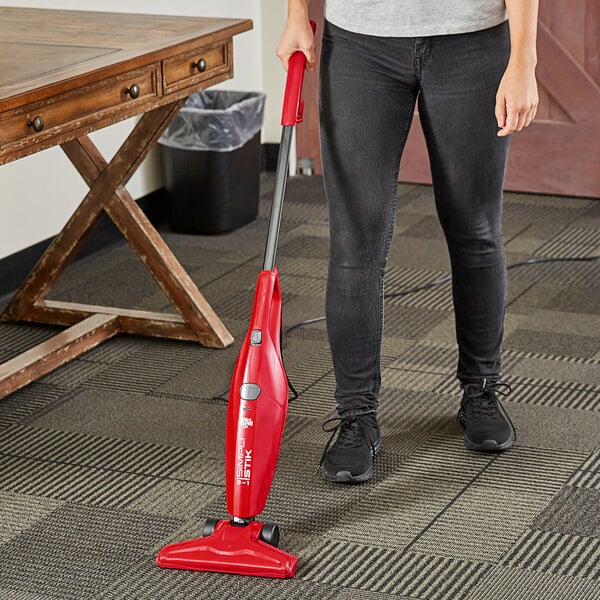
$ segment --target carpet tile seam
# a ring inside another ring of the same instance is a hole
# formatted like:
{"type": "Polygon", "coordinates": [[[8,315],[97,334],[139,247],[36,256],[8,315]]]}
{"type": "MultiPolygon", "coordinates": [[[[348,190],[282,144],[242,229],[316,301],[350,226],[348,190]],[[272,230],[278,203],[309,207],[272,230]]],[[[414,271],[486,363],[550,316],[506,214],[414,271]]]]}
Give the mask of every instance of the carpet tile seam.
{"type": "MultiPolygon", "coordinates": [[[[1,489],[41,498],[49,498],[64,501],[78,499],[77,504],[90,504],[103,507],[102,496],[98,496],[98,490],[104,489],[104,482],[110,482],[112,486],[127,478],[128,474],[116,472],[102,471],[102,479],[95,478],[92,484],[89,480],[91,474],[90,469],[82,468],[75,470],[69,465],[59,465],[60,469],[54,469],[49,478],[47,470],[40,469],[37,473],[45,475],[42,483],[28,477],[28,481],[23,482],[14,477],[10,480],[1,484],[1,489]],[[95,495],[95,499],[89,502],[84,502],[83,499],[91,497],[95,495]]],[[[142,487],[146,490],[155,484],[155,478],[134,475],[135,480],[139,483],[138,487],[142,487]]],[[[113,493],[113,489],[106,488],[105,494],[113,493]]],[[[133,486],[128,485],[127,490],[131,495],[133,486]]],[[[128,480],[131,484],[131,476],[128,480]]]]}
{"type": "MultiPolygon", "coordinates": [[[[29,437],[37,432],[48,440],[48,446],[52,441],[52,436],[60,443],[63,438],[81,444],[89,441],[88,446],[83,448],[79,447],[80,454],[85,451],[92,453],[97,451],[98,447],[111,448],[111,459],[115,459],[112,452],[116,447],[121,446],[121,452],[128,452],[135,455],[144,452],[147,460],[147,453],[151,451],[151,456],[163,458],[167,456],[180,464],[182,460],[190,460],[202,454],[203,451],[175,446],[167,446],[145,442],[140,442],[115,438],[104,437],[59,430],[16,425],[7,430],[0,431],[0,454],[15,454],[1,450],[2,436],[10,435],[21,430],[21,434],[16,440],[12,439],[13,444],[23,438],[28,443],[29,437]]],[[[29,446],[16,445],[21,452],[23,457],[37,458],[25,453],[29,446]]],[[[47,455],[40,460],[49,460],[47,455]]],[[[44,448],[38,448],[38,454],[44,448]]],[[[80,464],[75,461],[71,464],[80,464]]],[[[92,462],[89,466],[94,466],[92,462]]]]}
{"type": "MultiPolygon", "coordinates": [[[[120,469],[113,469],[88,465],[79,463],[72,463],[65,461],[55,461],[16,455],[0,452],[0,456],[6,457],[10,459],[21,460],[35,463],[39,466],[46,465],[54,465],[67,468],[75,467],[83,470],[87,470],[110,474],[132,476],[140,479],[144,479],[169,482],[170,481],[186,483],[200,483],[212,487],[225,487],[222,485],[178,477],[142,473],[120,469]]],[[[0,490],[6,489],[2,485],[6,485],[1,480],[0,474],[0,490]]],[[[177,469],[183,468],[186,465],[178,464],[177,469]]]]}
{"type": "MultiPolygon", "coordinates": [[[[18,422],[12,425],[27,425],[33,421],[35,421],[49,413],[66,404],[75,398],[80,392],[80,388],[76,387],[77,388],[64,389],[63,395],[58,397],[52,401],[45,403],[41,409],[34,414],[29,414],[18,422]]],[[[54,387],[54,384],[45,384],[45,387],[54,387]]],[[[29,385],[36,385],[34,383],[29,385]]]]}
{"type": "Polygon", "coordinates": [[[464,485],[462,489],[447,503],[441,511],[440,510],[422,531],[409,542],[405,548],[406,552],[419,541],[434,525],[441,517],[465,492],[479,477],[483,473],[487,470],[495,460],[494,456],[484,465],[468,483],[464,485]]]}

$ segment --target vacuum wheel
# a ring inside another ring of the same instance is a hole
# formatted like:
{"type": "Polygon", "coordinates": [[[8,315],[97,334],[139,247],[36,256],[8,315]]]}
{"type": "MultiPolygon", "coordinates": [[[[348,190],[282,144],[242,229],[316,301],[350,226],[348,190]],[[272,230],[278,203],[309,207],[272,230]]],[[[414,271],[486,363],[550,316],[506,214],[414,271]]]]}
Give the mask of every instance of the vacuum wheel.
{"type": "Polygon", "coordinates": [[[280,534],[278,525],[274,524],[265,523],[262,528],[260,534],[260,539],[265,542],[273,546],[278,547],[280,538],[280,534]]]}
{"type": "Polygon", "coordinates": [[[213,534],[217,525],[219,521],[219,519],[212,518],[208,518],[205,523],[203,530],[203,535],[204,537],[209,536],[213,534]]]}

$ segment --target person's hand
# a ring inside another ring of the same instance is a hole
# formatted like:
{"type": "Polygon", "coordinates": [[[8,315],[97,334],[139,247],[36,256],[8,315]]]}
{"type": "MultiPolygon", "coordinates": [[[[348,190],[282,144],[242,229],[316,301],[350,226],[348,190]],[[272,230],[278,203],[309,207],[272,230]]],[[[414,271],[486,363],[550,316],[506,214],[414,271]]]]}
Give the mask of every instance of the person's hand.
{"type": "Polygon", "coordinates": [[[306,67],[310,72],[314,67],[316,58],[315,43],[315,38],[309,21],[306,16],[290,14],[287,19],[276,52],[287,72],[289,60],[293,53],[299,50],[303,52],[306,57],[306,67]]]}
{"type": "Polygon", "coordinates": [[[501,80],[496,97],[495,115],[500,129],[497,134],[500,137],[506,136],[516,131],[520,131],[529,125],[535,116],[539,100],[534,66],[521,66],[510,62],[501,80]]]}

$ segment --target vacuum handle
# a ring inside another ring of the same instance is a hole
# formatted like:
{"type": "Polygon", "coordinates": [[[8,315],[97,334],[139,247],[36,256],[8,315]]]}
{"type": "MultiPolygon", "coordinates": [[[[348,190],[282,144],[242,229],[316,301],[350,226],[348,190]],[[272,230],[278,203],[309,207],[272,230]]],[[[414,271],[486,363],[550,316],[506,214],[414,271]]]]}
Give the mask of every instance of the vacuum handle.
{"type": "MultiPolygon", "coordinates": [[[[284,96],[281,125],[286,126],[293,126],[301,122],[303,116],[304,102],[301,98],[302,87],[306,63],[306,57],[302,51],[295,51],[289,59],[288,69],[284,96]]],[[[311,20],[310,24],[314,34],[316,28],[316,23],[311,20]]]]}
{"type": "MultiPolygon", "coordinates": [[[[284,97],[282,116],[282,132],[275,177],[274,187],[263,266],[263,270],[274,270],[283,203],[287,181],[287,174],[289,162],[289,155],[294,127],[302,121],[302,115],[304,104],[301,98],[302,87],[306,62],[306,58],[303,52],[297,51],[292,54],[289,62],[284,97]]],[[[314,33],[316,27],[315,23],[310,21],[314,33]]]]}

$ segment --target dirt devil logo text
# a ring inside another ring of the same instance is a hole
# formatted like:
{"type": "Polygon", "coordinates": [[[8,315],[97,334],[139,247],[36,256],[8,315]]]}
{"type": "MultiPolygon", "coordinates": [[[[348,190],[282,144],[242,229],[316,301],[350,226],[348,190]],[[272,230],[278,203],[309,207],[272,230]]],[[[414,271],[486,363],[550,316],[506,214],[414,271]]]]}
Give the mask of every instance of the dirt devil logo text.
{"type": "Polygon", "coordinates": [[[236,462],[236,483],[239,485],[250,485],[252,462],[252,450],[245,449],[245,439],[240,437],[238,443],[236,462]]]}

